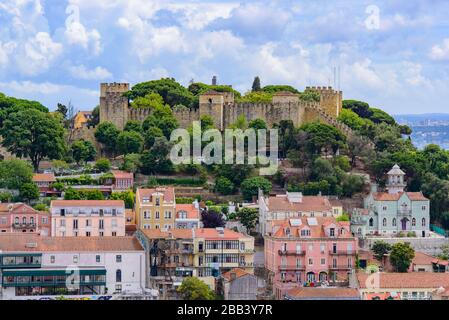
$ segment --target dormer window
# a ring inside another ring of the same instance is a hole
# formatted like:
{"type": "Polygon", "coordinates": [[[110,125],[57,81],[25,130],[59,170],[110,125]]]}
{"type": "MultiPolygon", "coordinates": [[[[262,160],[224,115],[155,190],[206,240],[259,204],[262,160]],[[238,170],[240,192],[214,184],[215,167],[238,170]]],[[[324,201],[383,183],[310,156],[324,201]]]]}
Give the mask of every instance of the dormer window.
{"type": "Polygon", "coordinates": [[[310,236],[310,230],[308,229],[304,229],[302,230],[301,231],[301,236],[304,237],[310,236]]]}
{"type": "Polygon", "coordinates": [[[331,237],[335,237],[335,228],[330,228],[330,235],[331,237]]]}
{"type": "Polygon", "coordinates": [[[285,233],[288,237],[290,234],[290,228],[286,228],[285,231],[285,233]]]}
{"type": "Polygon", "coordinates": [[[160,206],[160,198],[158,197],[157,196],[155,202],[156,206],[160,206]]]}

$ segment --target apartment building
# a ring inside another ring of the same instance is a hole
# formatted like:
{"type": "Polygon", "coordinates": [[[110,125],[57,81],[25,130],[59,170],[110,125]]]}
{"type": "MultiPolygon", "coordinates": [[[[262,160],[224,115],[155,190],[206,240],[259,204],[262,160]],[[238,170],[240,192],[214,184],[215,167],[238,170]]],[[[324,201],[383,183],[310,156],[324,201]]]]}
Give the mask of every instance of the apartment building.
{"type": "Polygon", "coordinates": [[[0,297],[5,300],[20,299],[36,299],[49,298],[62,295],[75,297],[110,296],[125,294],[143,294],[145,286],[145,252],[136,237],[126,237],[80,238],[68,237],[62,238],[48,237],[26,234],[0,234],[1,247],[0,252],[0,297]]]}
{"type": "Polygon", "coordinates": [[[123,200],[53,200],[51,202],[50,209],[52,225],[51,235],[55,237],[92,237],[115,236],[125,236],[125,226],[126,222],[125,209],[125,205],[123,200]]]}
{"type": "Polygon", "coordinates": [[[37,233],[46,236],[50,235],[51,229],[51,223],[50,214],[47,212],[38,211],[28,205],[21,203],[0,203],[0,233],[37,233]]]}
{"type": "Polygon", "coordinates": [[[327,197],[321,196],[305,196],[299,192],[288,192],[284,195],[279,195],[266,197],[260,192],[258,201],[260,214],[258,230],[264,235],[272,232],[273,224],[274,221],[293,218],[310,217],[333,217],[335,218],[341,215],[343,211],[342,204],[338,201],[330,201],[327,197]]]}
{"type": "Polygon", "coordinates": [[[183,229],[200,228],[201,226],[199,203],[197,202],[191,204],[177,204],[176,207],[175,228],[183,229]]]}
{"type": "Polygon", "coordinates": [[[333,218],[313,217],[281,220],[274,223],[273,234],[265,236],[265,245],[264,250],[266,267],[274,275],[272,279],[276,299],[282,299],[287,292],[293,288],[307,284],[315,285],[324,283],[334,284],[348,282],[349,276],[355,268],[357,249],[357,239],[351,235],[349,222],[340,222],[333,218]]]}
{"type": "Polygon", "coordinates": [[[136,192],[136,202],[135,206],[136,218],[136,222],[139,229],[158,229],[169,230],[175,227],[176,208],[174,187],[168,187],[166,188],[152,188],[150,189],[138,188],[136,192]]]}
{"type": "Polygon", "coordinates": [[[215,288],[215,280],[223,273],[238,268],[248,273],[254,274],[254,238],[231,230],[220,228],[214,229],[200,228],[198,229],[175,229],[164,231],[157,229],[143,229],[138,232],[137,236],[147,250],[149,270],[149,278],[148,287],[159,290],[162,295],[176,295],[176,289],[185,277],[194,276],[198,277],[213,289],[215,288]]]}

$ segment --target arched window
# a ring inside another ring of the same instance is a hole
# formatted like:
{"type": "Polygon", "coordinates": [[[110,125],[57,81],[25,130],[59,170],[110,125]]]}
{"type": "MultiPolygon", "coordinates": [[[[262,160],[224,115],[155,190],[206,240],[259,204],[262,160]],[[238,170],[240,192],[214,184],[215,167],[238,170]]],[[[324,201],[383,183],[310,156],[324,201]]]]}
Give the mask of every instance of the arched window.
{"type": "Polygon", "coordinates": [[[393,218],[392,223],[393,226],[397,226],[397,223],[396,218],[393,218]]]}
{"type": "Polygon", "coordinates": [[[369,226],[372,227],[373,227],[374,222],[373,224],[373,218],[370,218],[369,222],[369,226]]]}
{"type": "Polygon", "coordinates": [[[425,227],[426,225],[426,219],[424,218],[422,218],[422,226],[425,227]]]}
{"type": "Polygon", "coordinates": [[[34,217],[30,217],[30,224],[34,224],[34,217]]]}
{"type": "Polygon", "coordinates": [[[385,218],[383,218],[383,222],[382,223],[383,227],[386,227],[387,225],[387,219],[385,218]]]}
{"type": "Polygon", "coordinates": [[[22,219],[22,223],[25,224],[26,224],[26,217],[23,217],[22,219]]]}
{"type": "Polygon", "coordinates": [[[15,219],[15,224],[19,224],[19,219],[17,216],[15,219]]]}
{"type": "Polygon", "coordinates": [[[412,226],[416,226],[416,220],[414,217],[412,220],[412,226]]]}
{"type": "Polygon", "coordinates": [[[119,268],[116,272],[116,282],[121,282],[122,274],[120,269],[119,268]]]}

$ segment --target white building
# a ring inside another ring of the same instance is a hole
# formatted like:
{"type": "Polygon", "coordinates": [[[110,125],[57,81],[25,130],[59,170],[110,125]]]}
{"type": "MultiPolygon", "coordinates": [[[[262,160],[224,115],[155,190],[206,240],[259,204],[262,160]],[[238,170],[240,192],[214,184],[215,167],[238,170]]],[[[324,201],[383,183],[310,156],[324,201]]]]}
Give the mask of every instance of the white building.
{"type": "Polygon", "coordinates": [[[129,294],[143,294],[145,290],[145,251],[135,237],[84,238],[66,237],[68,238],[43,237],[35,235],[10,235],[0,235],[0,273],[1,279],[0,298],[5,300],[18,299],[33,299],[45,297],[70,296],[108,297],[129,294]]]}

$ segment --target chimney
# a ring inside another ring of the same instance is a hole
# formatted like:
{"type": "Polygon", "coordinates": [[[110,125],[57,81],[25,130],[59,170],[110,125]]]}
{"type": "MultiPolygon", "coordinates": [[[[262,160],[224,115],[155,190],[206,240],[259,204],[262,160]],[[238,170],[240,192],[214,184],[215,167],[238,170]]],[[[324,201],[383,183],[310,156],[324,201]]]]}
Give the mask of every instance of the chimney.
{"type": "Polygon", "coordinates": [[[217,76],[214,75],[212,79],[212,85],[215,86],[217,85],[217,76]]]}

